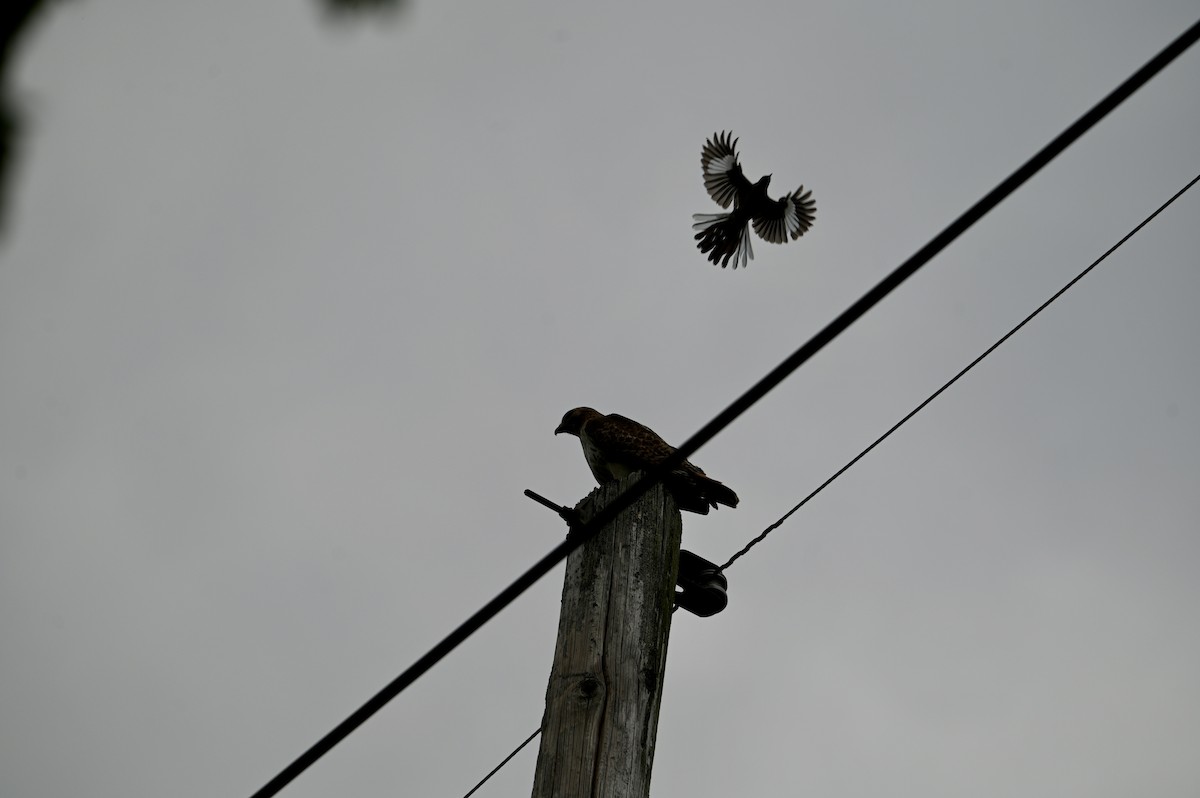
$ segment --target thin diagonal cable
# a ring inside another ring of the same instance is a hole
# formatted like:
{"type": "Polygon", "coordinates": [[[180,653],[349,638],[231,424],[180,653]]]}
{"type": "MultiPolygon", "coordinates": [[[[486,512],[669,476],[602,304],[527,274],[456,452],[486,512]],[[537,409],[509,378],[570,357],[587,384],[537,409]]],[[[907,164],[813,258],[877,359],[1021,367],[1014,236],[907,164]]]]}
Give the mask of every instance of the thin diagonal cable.
{"type": "Polygon", "coordinates": [[[298,776],[545,575],[578,546],[582,545],[671,471],[802,365],[937,254],[1187,49],[1200,37],[1200,22],[1195,23],[1170,44],[924,246],[700,430],[657,467],[651,469],[540,560],[409,667],[260,788],[250,798],[271,798],[298,776]]]}
{"type": "Polygon", "coordinates": [[[1200,180],[1198,175],[1160,206],[1105,252],[1020,322],[934,392],[799,502],[781,517],[719,567],[719,571],[724,571],[764,539],[807,503],[960,379],[1096,267],[1131,238],[1200,180]]]}
{"type": "Polygon", "coordinates": [[[500,770],[521,750],[541,732],[540,726],[523,742],[515,749],[465,795],[464,798],[469,798],[485,783],[496,773],[500,770]]]}

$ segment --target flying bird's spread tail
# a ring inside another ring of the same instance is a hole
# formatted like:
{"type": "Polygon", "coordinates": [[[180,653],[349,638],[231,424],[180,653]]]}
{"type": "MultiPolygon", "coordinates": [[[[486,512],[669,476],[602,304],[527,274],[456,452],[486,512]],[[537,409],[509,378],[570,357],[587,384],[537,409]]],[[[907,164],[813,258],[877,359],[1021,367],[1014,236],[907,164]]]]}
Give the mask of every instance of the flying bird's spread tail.
{"type": "Polygon", "coordinates": [[[727,213],[693,215],[695,235],[700,251],[707,254],[709,260],[725,268],[732,261],[733,267],[746,266],[753,256],[749,233],[751,227],[764,241],[781,244],[798,238],[809,230],[815,220],[816,206],[810,191],[806,192],[803,186],[777,200],[771,198],[767,193],[771,175],[766,175],[753,184],[744,176],[736,150],[737,141],[728,131],[709,138],[702,149],[702,172],[706,189],[714,201],[724,208],[733,208],[727,213]]]}
{"type": "Polygon", "coordinates": [[[715,264],[719,262],[723,269],[732,261],[734,269],[747,266],[749,260],[753,259],[753,252],[745,218],[735,212],[729,213],[705,214],[694,214],[693,229],[700,231],[695,235],[700,251],[708,254],[708,259],[715,264]]]}
{"type": "MultiPolygon", "coordinates": [[[[621,479],[636,471],[645,471],[662,463],[676,450],[653,431],[635,421],[616,414],[604,415],[591,408],[579,407],[567,412],[555,432],[575,435],[580,439],[587,463],[599,485],[621,479]]],[[[700,468],[685,460],[664,477],[664,482],[680,509],[704,515],[720,505],[736,507],[739,501],[735,492],[724,484],[707,476],[700,468]]]]}

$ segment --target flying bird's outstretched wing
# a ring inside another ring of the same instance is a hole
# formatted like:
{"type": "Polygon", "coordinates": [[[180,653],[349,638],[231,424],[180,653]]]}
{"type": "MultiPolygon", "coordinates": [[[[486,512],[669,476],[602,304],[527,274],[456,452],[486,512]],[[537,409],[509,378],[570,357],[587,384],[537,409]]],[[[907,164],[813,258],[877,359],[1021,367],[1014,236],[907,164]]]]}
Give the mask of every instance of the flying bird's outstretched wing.
{"type": "Polygon", "coordinates": [[[815,202],[811,197],[812,191],[806,192],[802,186],[794,192],[770,203],[760,214],[752,219],[752,226],[759,237],[766,241],[779,244],[786,243],[789,237],[794,241],[805,233],[812,225],[815,220],[815,202]]]}
{"type": "MultiPolygon", "coordinates": [[[[580,438],[586,461],[599,484],[624,478],[635,471],[645,471],[661,465],[676,451],[652,430],[633,420],[617,414],[604,415],[590,408],[580,407],[568,412],[555,432],[573,434],[580,438]]],[[[700,468],[685,460],[664,477],[664,483],[674,498],[679,509],[704,514],[721,504],[731,507],[737,507],[738,497],[733,490],[706,475],[700,468]]]]}
{"type": "Polygon", "coordinates": [[[732,204],[736,206],[739,194],[743,196],[750,190],[751,184],[743,174],[736,152],[737,139],[733,139],[730,132],[715,134],[707,141],[702,149],[701,163],[705,186],[712,199],[726,209],[732,204]]]}

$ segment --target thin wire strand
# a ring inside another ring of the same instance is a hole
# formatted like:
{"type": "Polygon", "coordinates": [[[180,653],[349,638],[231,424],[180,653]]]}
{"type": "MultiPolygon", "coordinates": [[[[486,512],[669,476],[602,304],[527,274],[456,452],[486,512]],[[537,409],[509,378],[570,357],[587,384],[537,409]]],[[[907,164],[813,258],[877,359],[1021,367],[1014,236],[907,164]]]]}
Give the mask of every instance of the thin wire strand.
{"type": "Polygon", "coordinates": [[[496,773],[500,770],[530,742],[541,733],[541,728],[539,727],[478,783],[468,792],[464,796],[464,798],[469,798],[485,783],[496,773]]]}
{"type": "Polygon", "coordinates": [[[792,515],[886,439],[994,351],[1113,253],[1200,180],[1200,174],[1189,182],[1099,257],[1026,317],[885,432],[799,502],[780,518],[747,544],[718,569],[723,572],[781,525],[792,515]]]}
{"type": "Polygon", "coordinates": [[[986,214],[1187,49],[1200,37],[1200,22],[1195,23],[1172,42],[934,238],[690,438],[659,466],[648,471],[551,551],[409,667],[260,788],[250,798],[270,798],[275,795],[545,575],[577,547],[582,545],[671,471],[790,375],[986,214]]]}

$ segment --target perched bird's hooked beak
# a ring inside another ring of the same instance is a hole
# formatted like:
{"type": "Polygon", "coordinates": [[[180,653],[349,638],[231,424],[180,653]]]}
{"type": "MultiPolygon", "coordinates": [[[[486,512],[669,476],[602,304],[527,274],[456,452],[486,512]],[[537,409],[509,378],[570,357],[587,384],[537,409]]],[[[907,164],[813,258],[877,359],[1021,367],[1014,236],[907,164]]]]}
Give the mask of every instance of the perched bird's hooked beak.
{"type": "Polygon", "coordinates": [[[555,429],[554,433],[555,435],[560,434],[567,431],[562,423],[555,429]]]}

